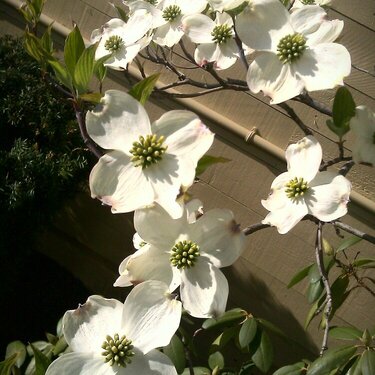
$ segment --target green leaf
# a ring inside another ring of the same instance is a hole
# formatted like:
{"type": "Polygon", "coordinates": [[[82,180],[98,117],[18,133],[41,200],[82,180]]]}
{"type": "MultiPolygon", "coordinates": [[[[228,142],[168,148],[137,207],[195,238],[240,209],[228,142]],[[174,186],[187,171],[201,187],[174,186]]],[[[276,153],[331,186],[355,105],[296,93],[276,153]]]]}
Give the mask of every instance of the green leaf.
{"type": "Polygon", "coordinates": [[[77,62],[74,73],[74,80],[75,86],[79,94],[83,94],[87,91],[88,85],[93,75],[95,63],[95,52],[98,44],[94,44],[85,49],[77,62]]]}
{"type": "Polygon", "coordinates": [[[244,364],[243,364],[240,370],[238,375],[249,375],[253,374],[253,369],[255,366],[255,365],[252,361],[244,364]]]}
{"type": "Polygon", "coordinates": [[[216,352],[217,351],[223,348],[234,336],[238,334],[240,326],[234,326],[236,327],[231,327],[226,329],[215,339],[210,348],[210,353],[216,352]]]}
{"type": "Polygon", "coordinates": [[[354,245],[362,240],[360,237],[355,236],[351,236],[347,238],[346,238],[338,247],[336,251],[337,253],[342,251],[354,245]]]}
{"type": "Polygon", "coordinates": [[[239,344],[242,349],[246,348],[254,338],[256,334],[257,330],[257,324],[256,319],[250,317],[245,320],[245,321],[241,326],[239,333],[238,340],[239,338],[239,344]]]}
{"type": "Polygon", "coordinates": [[[198,162],[196,169],[196,174],[197,176],[202,174],[208,167],[214,164],[221,163],[225,163],[230,161],[232,160],[222,157],[217,157],[209,155],[204,155],[198,162]]]}
{"type": "Polygon", "coordinates": [[[70,32],[65,41],[64,52],[64,58],[67,69],[73,78],[75,74],[76,65],[81,56],[85,49],[85,45],[81,34],[79,29],[76,24],[71,32],[70,32]]]}
{"type": "Polygon", "coordinates": [[[46,53],[42,46],[42,45],[39,39],[32,34],[28,32],[25,32],[24,38],[25,48],[28,54],[40,63],[43,63],[46,59],[46,53]]]}
{"type": "Polygon", "coordinates": [[[169,344],[163,349],[164,354],[166,354],[171,360],[176,368],[176,369],[179,374],[183,372],[186,365],[186,361],[184,347],[183,343],[181,341],[177,335],[174,335],[171,340],[169,344]]]}
{"type": "Polygon", "coordinates": [[[155,86],[157,81],[159,78],[160,74],[153,74],[134,85],[129,92],[129,94],[135,98],[137,100],[143,105],[144,105],[151,94],[155,86]]]}
{"type": "Polygon", "coordinates": [[[311,307],[307,315],[304,325],[304,326],[305,331],[313,319],[316,315],[317,310],[320,308],[325,299],[324,296],[323,297],[314,302],[314,303],[311,307]]]}
{"type": "Polygon", "coordinates": [[[286,341],[294,342],[294,340],[291,340],[289,336],[288,336],[279,328],[274,324],[266,320],[259,318],[258,317],[257,322],[260,324],[267,330],[277,335],[282,338],[288,340],[286,341]]]}
{"type": "Polygon", "coordinates": [[[219,317],[215,319],[216,318],[210,318],[204,321],[202,325],[203,330],[204,329],[214,329],[221,328],[229,326],[240,323],[247,316],[247,312],[244,310],[240,308],[237,308],[229,310],[219,317]]]}
{"type": "Polygon", "coordinates": [[[53,51],[53,41],[51,35],[51,31],[53,24],[54,23],[51,23],[46,30],[43,35],[40,41],[41,41],[41,44],[45,51],[52,55],[53,51]]]}
{"type": "Polygon", "coordinates": [[[306,375],[319,375],[326,374],[335,369],[341,366],[347,362],[355,353],[357,349],[355,346],[343,346],[345,347],[336,348],[327,350],[324,355],[316,360],[310,365],[306,375]]]}
{"type": "Polygon", "coordinates": [[[322,281],[319,280],[319,281],[312,283],[309,284],[307,291],[307,296],[308,302],[309,304],[313,303],[317,300],[318,300],[324,290],[324,286],[322,281]]]}
{"type": "Polygon", "coordinates": [[[35,375],[44,375],[47,369],[51,362],[51,360],[38,349],[32,344],[30,344],[34,354],[35,360],[35,366],[36,370],[35,371],[35,375]]]}
{"type": "Polygon", "coordinates": [[[367,350],[362,354],[361,365],[362,375],[374,375],[375,373],[375,352],[372,350],[367,350]]]}
{"type": "Polygon", "coordinates": [[[26,358],[26,348],[24,344],[20,341],[19,340],[11,342],[7,345],[5,359],[11,357],[15,354],[17,354],[16,362],[16,366],[20,368],[24,362],[26,358]]]}
{"type": "Polygon", "coordinates": [[[346,374],[347,375],[362,375],[361,366],[361,361],[362,357],[359,355],[355,357],[353,358],[355,358],[352,364],[348,370],[346,374]]]}
{"type": "Polygon", "coordinates": [[[255,364],[257,368],[266,373],[270,368],[272,364],[274,355],[271,341],[268,335],[264,330],[261,333],[260,343],[257,349],[251,358],[255,364]]]}
{"type": "Polygon", "coordinates": [[[224,367],[224,358],[221,352],[217,351],[217,352],[210,354],[208,360],[209,367],[213,370],[214,369],[217,367],[220,369],[223,369],[224,367]]]}
{"type": "Polygon", "coordinates": [[[0,362],[0,375],[11,375],[12,373],[12,369],[15,365],[18,357],[17,353],[14,353],[13,355],[4,360],[5,361],[0,362]]]}
{"type": "Polygon", "coordinates": [[[299,362],[295,364],[282,367],[275,372],[274,373],[273,375],[298,375],[302,374],[302,369],[303,371],[305,367],[305,363],[303,362],[299,362]]]}
{"type": "Polygon", "coordinates": [[[335,96],[332,110],[333,116],[333,122],[336,128],[340,129],[341,136],[350,130],[349,126],[349,122],[352,117],[355,116],[355,109],[356,105],[350,92],[345,86],[341,86],[337,91],[335,96]]]}
{"type": "Polygon", "coordinates": [[[356,340],[360,339],[362,335],[362,331],[354,327],[332,327],[329,332],[330,336],[330,337],[341,340],[356,340]]]}
{"type": "Polygon", "coordinates": [[[57,80],[61,82],[61,83],[72,91],[73,89],[72,82],[72,78],[67,70],[58,60],[54,59],[49,59],[51,60],[48,60],[49,65],[51,66],[56,76],[57,80]]]}
{"type": "Polygon", "coordinates": [[[333,316],[335,312],[342,304],[345,301],[349,294],[349,292],[347,292],[347,288],[349,284],[349,277],[346,275],[341,275],[334,281],[331,287],[332,303],[332,309],[331,316],[333,316]]]}
{"type": "Polygon", "coordinates": [[[288,289],[292,287],[297,284],[305,278],[306,278],[309,273],[311,268],[315,265],[313,264],[311,264],[298,272],[294,275],[287,286],[288,289]]]}
{"type": "Polygon", "coordinates": [[[99,92],[95,93],[87,93],[80,95],[80,99],[84,100],[85,101],[97,104],[99,104],[101,100],[104,95],[102,93],[98,93],[99,92]]]}
{"type": "Polygon", "coordinates": [[[368,266],[370,264],[375,263],[375,259],[373,258],[359,258],[352,262],[352,265],[359,268],[371,268],[369,267],[362,267],[364,266],[368,266]]]}
{"type": "MultiPolygon", "coordinates": [[[[208,369],[204,367],[195,367],[193,368],[194,372],[194,375],[211,375],[211,371],[208,369]]],[[[182,374],[183,375],[190,375],[190,369],[186,367],[182,374]]]]}

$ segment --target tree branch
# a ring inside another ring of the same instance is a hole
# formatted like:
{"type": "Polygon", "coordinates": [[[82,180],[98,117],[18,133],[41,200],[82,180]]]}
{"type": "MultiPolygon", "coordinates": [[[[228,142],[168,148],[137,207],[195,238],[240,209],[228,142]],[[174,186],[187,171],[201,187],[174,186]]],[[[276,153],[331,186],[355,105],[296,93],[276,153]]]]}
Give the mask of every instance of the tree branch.
{"type": "Polygon", "coordinates": [[[282,102],[282,103],[277,104],[280,108],[284,109],[292,119],[299,127],[304,133],[306,135],[313,135],[313,133],[303,122],[298,116],[295,112],[286,102],[282,102]]]}
{"type": "Polygon", "coordinates": [[[337,228],[341,229],[356,236],[361,238],[371,243],[375,244],[375,237],[373,236],[358,230],[354,228],[347,224],[341,222],[337,220],[333,220],[335,221],[331,221],[331,225],[332,224],[337,228]]]}

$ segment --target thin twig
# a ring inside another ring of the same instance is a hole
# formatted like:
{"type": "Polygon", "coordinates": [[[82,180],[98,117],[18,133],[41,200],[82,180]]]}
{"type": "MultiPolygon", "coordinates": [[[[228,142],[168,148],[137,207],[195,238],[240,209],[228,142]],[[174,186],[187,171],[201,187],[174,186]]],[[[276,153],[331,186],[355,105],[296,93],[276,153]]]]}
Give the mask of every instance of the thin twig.
{"type": "Polygon", "coordinates": [[[282,103],[277,104],[278,106],[286,111],[292,119],[299,127],[304,133],[306,135],[313,135],[313,133],[303,122],[298,116],[295,112],[286,102],[282,102],[282,103]]]}
{"type": "Polygon", "coordinates": [[[322,103],[321,103],[310,97],[308,93],[307,92],[302,94],[301,94],[294,98],[293,99],[293,100],[301,102],[315,109],[321,113],[325,114],[331,117],[332,117],[332,111],[327,106],[322,103]]]}
{"type": "Polygon", "coordinates": [[[329,325],[330,317],[332,309],[332,295],[327,273],[324,267],[323,258],[322,233],[322,222],[319,221],[317,230],[315,246],[315,252],[317,265],[319,270],[320,274],[326,293],[326,306],[324,310],[325,322],[325,326],[323,339],[321,348],[320,353],[321,357],[328,348],[328,339],[329,325]]]}
{"type": "Polygon", "coordinates": [[[355,164],[353,160],[349,160],[340,168],[339,173],[340,174],[344,176],[346,176],[349,172],[350,170],[354,165],[355,164]]]}
{"type": "Polygon", "coordinates": [[[352,157],[340,157],[340,156],[322,163],[319,170],[322,171],[328,170],[327,169],[327,168],[338,163],[343,162],[341,161],[346,161],[350,162],[352,161],[352,157]]]}
{"type": "Polygon", "coordinates": [[[242,232],[243,232],[245,236],[247,236],[260,230],[271,227],[271,225],[267,224],[260,223],[256,223],[256,224],[251,225],[243,229],[242,232]]]}
{"type": "Polygon", "coordinates": [[[343,230],[347,232],[363,239],[371,243],[375,244],[375,237],[369,234],[363,232],[354,228],[349,225],[336,220],[331,222],[335,227],[343,230]]]}
{"type": "Polygon", "coordinates": [[[352,67],[357,70],[367,74],[373,77],[375,77],[375,73],[373,73],[365,69],[359,67],[353,64],[352,63],[352,67]]]}

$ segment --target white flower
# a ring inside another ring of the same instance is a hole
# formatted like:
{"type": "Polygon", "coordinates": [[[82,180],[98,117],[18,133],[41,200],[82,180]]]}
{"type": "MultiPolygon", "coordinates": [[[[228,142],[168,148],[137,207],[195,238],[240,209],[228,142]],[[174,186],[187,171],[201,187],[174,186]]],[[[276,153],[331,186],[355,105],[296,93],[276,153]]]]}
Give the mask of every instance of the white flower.
{"type": "Polygon", "coordinates": [[[208,2],[211,7],[214,11],[218,11],[221,12],[233,9],[238,7],[246,0],[208,0],[208,2]]]}
{"type": "Polygon", "coordinates": [[[218,14],[217,12],[215,21],[203,14],[198,14],[184,17],[182,21],[182,27],[185,33],[192,42],[199,44],[195,51],[194,58],[198,65],[202,66],[210,62],[214,62],[215,69],[219,70],[228,68],[235,63],[239,55],[237,45],[234,39],[233,20],[227,13],[218,14]]]}
{"type": "Polygon", "coordinates": [[[154,349],[168,344],[179,325],[181,314],[181,303],[171,297],[164,283],[156,281],[149,281],[134,288],[128,296],[124,304],[114,299],[106,299],[100,296],[90,296],[85,304],[81,305],[75,310],[67,311],[63,318],[63,328],[64,336],[72,352],[61,356],[51,364],[47,370],[46,375],[109,375],[113,374],[122,375],[158,374],[163,375],[177,375],[175,368],[167,356],[154,349]]]}
{"type": "Polygon", "coordinates": [[[272,99],[271,103],[279,103],[299,95],[303,90],[312,91],[327,89],[343,84],[343,78],[350,74],[351,66],[350,55],[344,46],[333,42],[341,32],[343,25],[342,20],[327,21],[325,12],[320,6],[307,6],[296,10],[290,15],[279,0],[253,0],[245,10],[237,16],[235,26],[240,38],[243,43],[256,50],[261,51],[250,65],[247,75],[247,82],[251,91],[255,93],[261,91],[272,99]]]}
{"type": "Polygon", "coordinates": [[[117,213],[128,212],[151,205],[156,202],[166,209],[172,217],[176,218],[182,215],[183,209],[176,199],[181,189],[191,186],[194,181],[197,162],[211,146],[214,136],[195,114],[189,111],[177,110],[168,112],[152,124],[143,106],[128,94],[115,90],[108,90],[100,103],[93,111],[89,111],[86,116],[87,131],[92,139],[100,146],[111,151],[101,157],[90,173],[90,186],[92,197],[97,197],[104,203],[112,206],[112,211],[117,213]]]}
{"type": "Polygon", "coordinates": [[[347,206],[351,189],[351,184],[345,177],[329,171],[319,172],[319,168],[322,157],[322,148],[315,138],[311,136],[307,136],[295,144],[288,146],[286,153],[286,158],[288,167],[288,171],[276,177],[271,186],[271,190],[267,200],[262,200],[262,204],[267,210],[271,211],[262,222],[276,227],[279,233],[284,234],[294,227],[305,215],[310,214],[322,221],[327,222],[331,221],[343,216],[347,213],[347,206]]]}
{"type": "Polygon", "coordinates": [[[142,10],[134,13],[129,19],[127,23],[120,19],[115,18],[110,20],[99,29],[93,31],[90,39],[91,43],[99,42],[95,55],[96,61],[109,54],[112,54],[104,63],[104,65],[117,70],[121,70],[126,69],[127,65],[134,59],[140,50],[147,46],[150,41],[150,37],[145,36],[152,24],[152,18],[150,14],[142,10]]]}
{"type": "Polygon", "coordinates": [[[350,123],[350,127],[357,136],[355,144],[353,150],[353,160],[357,163],[363,162],[373,164],[371,165],[375,166],[375,113],[365,106],[357,106],[356,109],[356,115],[351,119],[350,123]]]}
{"type": "Polygon", "coordinates": [[[185,308],[190,315],[203,318],[220,315],[224,312],[228,296],[228,282],[219,268],[228,266],[234,263],[240,255],[244,244],[244,235],[234,220],[231,211],[223,209],[214,209],[197,218],[193,213],[199,206],[199,201],[194,200],[188,203],[184,214],[179,220],[173,220],[160,206],[147,210],[135,210],[134,223],[140,237],[147,243],[132,255],[126,258],[120,265],[120,276],[114,284],[116,286],[127,286],[140,283],[148,279],[158,279],[169,285],[171,292],[180,285],[181,299],[185,308]]]}

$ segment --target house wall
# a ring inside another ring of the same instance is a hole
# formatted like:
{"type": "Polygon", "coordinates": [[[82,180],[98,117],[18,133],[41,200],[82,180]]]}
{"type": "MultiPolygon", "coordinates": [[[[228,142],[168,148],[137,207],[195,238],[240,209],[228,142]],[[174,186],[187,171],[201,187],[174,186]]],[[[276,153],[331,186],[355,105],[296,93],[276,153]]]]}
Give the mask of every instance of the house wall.
{"type": "MultiPolygon", "coordinates": [[[[198,110],[206,123],[217,135],[210,154],[231,159],[229,163],[215,165],[205,172],[198,183],[193,186],[192,193],[204,202],[205,209],[219,207],[231,209],[243,227],[260,222],[267,213],[260,202],[268,194],[271,183],[277,174],[285,170],[285,163],[278,157],[267,152],[230,131],[223,124],[234,123],[249,131],[255,126],[259,129],[260,137],[283,149],[291,142],[301,138],[302,134],[292,121],[280,108],[269,105],[268,99],[243,92],[222,92],[193,100],[179,101],[159,97],[152,100],[146,105],[152,119],[156,119],[167,110],[184,106],[198,110]]],[[[316,353],[323,336],[314,323],[306,333],[302,326],[310,307],[305,298],[306,283],[299,284],[291,289],[286,287],[292,276],[299,270],[314,261],[315,226],[308,221],[302,222],[287,235],[279,235],[273,227],[256,233],[247,238],[246,248],[241,258],[231,267],[224,270],[230,283],[230,306],[239,306],[278,325],[291,337],[303,343],[301,349],[287,347],[283,345],[277,355],[279,361],[288,361],[316,353]]],[[[134,232],[131,215],[112,215],[108,208],[91,199],[88,194],[81,194],[69,202],[57,216],[53,229],[46,231],[39,240],[43,251],[69,269],[96,293],[123,298],[126,292],[112,287],[120,261],[133,251],[131,239],[134,232]]],[[[350,50],[353,64],[362,69],[373,71],[375,60],[375,2],[371,0],[337,0],[330,11],[330,17],[344,19],[345,29],[340,41],[350,50]]],[[[45,14],[70,29],[73,21],[78,24],[84,36],[89,37],[91,31],[107,21],[115,13],[109,4],[101,0],[48,0],[45,9],[45,14]]],[[[344,222],[371,234],[375,235],[375,177],[374,168],[361,166],[356,168],[347,176],[355,180],[355,190],[369,200],[369,209],[354,201],[349,206],[349,214],[343,218],[344,222]]],[[[374,324],[375,301],[364,289],[357,289],[336,314],[334,325],[354,325],[363,329],[374,324]]],[[[325,126],[326,117],[296,103],[291,103],[302,119],[316,132],[328,159],[335,156],[334,137],[325,126]]],[[[355,68],[346,82],[358,104],[367,104],[375,111],[375,78],[355,68]]],[[[0,4],[0,32],[20,33],[22,25],[14,9],[8,6],[9,0],[0,4]]],[[[362,240],[348,255],[352,258],[358,250],[362,256],[373,257],[375,248],[362,240]]],[[[125,81],[123,73],[110,75],[105,88],[124,88],[125,81]]],[[[341,241],[329,225],[324,225],[324,234],[335,246],[341,241]]],[[[334,91],[313,94],[315,98],[331,104],[334,91]]],[[[239,63],[231,71],[239,77],[245,77],[239,63]]],[[[349,153],[353,143],[353,139],[348,139],[345,150],[349,153]]],[[[168,74],[162,70],[161,82],[168,80],[168,74]]],[[[147,66],[149,72],[161,71],[158,67],[147,66]]]]}

